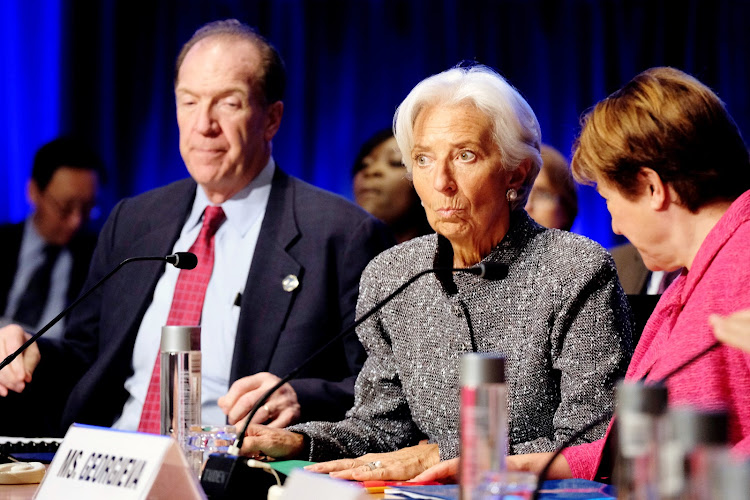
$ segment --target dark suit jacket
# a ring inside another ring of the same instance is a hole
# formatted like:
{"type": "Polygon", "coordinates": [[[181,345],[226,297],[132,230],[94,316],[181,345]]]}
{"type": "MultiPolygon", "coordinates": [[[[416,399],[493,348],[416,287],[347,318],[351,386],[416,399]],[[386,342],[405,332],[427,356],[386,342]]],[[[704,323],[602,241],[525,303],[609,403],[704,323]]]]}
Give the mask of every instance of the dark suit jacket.
{"type": "MultiPolygon", "coordinates": [[[[23,235],[25,221],[20,223],[0,225],[0,262],[3,262],[0,266],[0,316],[4,312],[7,305],[8,298],[18,266],[18,261],[23,235]]],[[[88,232],[78,232],[70,242],[67,247],[71,253],[73,261],[67,291],[67,303],[72,302],[77,296],[80,291],[86,277],[89,265],[96,242],[96,235],[88,232]]]]}
{"type": "Polygon", "coordinates": [[[626,294],[631,295],[635,295],[645,293],[650,272],[646,267],[637,249],[631,243],[627,243],[615,247],[610,250],[614,260],[620,282],[626,294]]]}
{"type": "MultiPolygon", "coordinates": [[[[362,210],[343,199],[287,175],[277,168],[242,301],[230,381],[265,370],[283,377],[329,339],[353,322],[361,272],[370,259],[393,243],[384,226],[362,210]],[[292,293],[282,290],[281,280],[291,273],[298,277],[301,285],[292,293]]],[[[139,325],[151,301],[157,281],[163,273],[163,262],[136,262],[112,277],[72,314],[63,341],[40,341],[41,365],[55,366],[57,360],[66,359],[66,368],[55,367],[57,388],[73,387],[62,415],[60,433],[73,422],[110,426],[119,415],[128,396],[123,384],[132,372],[132,354],[139,325]]],[[[196,188],[194,180],[186,179],[118,203],[102,230],[85,288],[94,284],[121,261],[132,256],[169,255],[192,206],[196,188]]],[[[342,418],[353,402],[353,383],[364,360],[364,351],[354,334],[333,346],[306,369],[292,383],[302,408],[302,420],[342,418]]],[[[40,382],[35,371],[33,384],[40,382]]],[[[202,342],[211,342],[205,335],[202,342]]]]}

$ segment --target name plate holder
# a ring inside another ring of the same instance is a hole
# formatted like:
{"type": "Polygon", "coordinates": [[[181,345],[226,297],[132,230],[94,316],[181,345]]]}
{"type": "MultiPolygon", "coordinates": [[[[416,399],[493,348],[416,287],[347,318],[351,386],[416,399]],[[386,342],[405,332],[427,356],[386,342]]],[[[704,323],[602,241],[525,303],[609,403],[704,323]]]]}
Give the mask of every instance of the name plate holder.
{"type": "Polygon", "coordinates": [[[35,496],[37,500],[66,498],[87,499],[128,500],[152,498],[178,498],[182,500],[205,499],[205,495],[176,441],[167,436],[115,430],[106,428],[77,424],[73,424],[69,429],[46,473],[35,496]]]}

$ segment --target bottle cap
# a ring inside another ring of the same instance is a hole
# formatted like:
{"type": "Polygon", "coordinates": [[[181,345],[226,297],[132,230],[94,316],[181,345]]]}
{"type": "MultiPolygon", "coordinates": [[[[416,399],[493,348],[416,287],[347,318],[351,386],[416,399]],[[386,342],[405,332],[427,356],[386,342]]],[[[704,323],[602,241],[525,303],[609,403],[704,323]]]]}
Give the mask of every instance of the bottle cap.
{"type": "Polygon", "coordinates": [[[461,359],[460,382],[461,386],[475,387],[487,383],[505,383],[505,358],[496,354],[482,353],[468,353],[463,355],[461,359]]]}
{"type": "Polygon", "coordinates": [[[670,420],[674,430],[674,434],[687,449],[691,449],[698,445],[722,445],[728,443],[728,415],[726,411],[718,410],[698,410],[684,407],[670,410],[670,420]]]}
{"type": "Polygon", "coordinates": [[[163,326],[161,338],[161,352],[166,353],[195,351],[200,351],[200,346],[201,326],[163,326]]]}
{"type": "Polygon", "coordinates": [[[650,382],[647,384],[642,381],[627,381],[623,380],[618,383],[616,392],[617,406],[617,412],[632,412],[649,414],[654,415],[661,415],[666,411],[667,405],[667,389],[664,384],[657,382],[650,382]]]}

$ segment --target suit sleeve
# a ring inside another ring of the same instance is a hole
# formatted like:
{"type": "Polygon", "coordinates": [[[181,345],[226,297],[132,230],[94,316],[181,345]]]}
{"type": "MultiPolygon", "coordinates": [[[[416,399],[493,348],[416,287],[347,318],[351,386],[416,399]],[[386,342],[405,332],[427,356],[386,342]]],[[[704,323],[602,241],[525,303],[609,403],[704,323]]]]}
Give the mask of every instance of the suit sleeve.
{"type": "MultiPolygon", "coordinates": [[[[366,217],[359,224],[355,230],[350,232],[337,251],[337,306],[341,319],[341,331],[351,327],[355,320],[355,313],[361,274],[369,262],[378,254],[393,244],[392,238],[383,224],[371,217],[366,217]]],[[[346,362],[348,376],[339,381],[333,381],[320,378],[300,378],[290,382],[295,391],[302,410],[301,421],[322,420],[340,420],[353,403],[354,385],[365,359],[365,352],[353,331],[343,339],[340,345],[331,347],[331,349],[343,349],[346,362]]]]}
{"type": "MultiPolygon", "coordinates": [[[[572,287],[570,283],[565,284],[566,290],[560,311],[556,315],[550,336],[552,368],[559,376],[560,402],[553,416],[554,438],[545,437],[513,445],[513,454],[553,451],[581,428],[600,417],[604,418],[614,412],[614,386],[617,380],[624,376],[633,351],[632,342],[630,310],[617,278],[616,272],[610,258],[606,256],[598,266],[579,267],[579,273],[589,272],[589,280],[582,280],[580,286],[572,287]]],[[[608,424],[608,418],[584,435],[578,442],[588,442],[601,438],[608,424]]]]}

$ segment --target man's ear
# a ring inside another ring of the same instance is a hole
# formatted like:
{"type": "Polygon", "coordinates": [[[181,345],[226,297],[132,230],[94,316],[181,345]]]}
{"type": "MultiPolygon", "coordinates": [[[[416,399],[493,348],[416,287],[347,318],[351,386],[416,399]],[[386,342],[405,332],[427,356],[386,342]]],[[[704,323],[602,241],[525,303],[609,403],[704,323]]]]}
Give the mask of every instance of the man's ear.
{"type": "Polygon", "coordinates": [[[672,194],[670,186],[663,181],[658,174],[652,169],[644,167],[638,174],[642,185],[644,194],[649,197],[649,205],[655,210],[661,210],[666,208],[672,200],[672,194]]]}
{"type": "Polygon", "coordinates": [[[38,206],[41,202],[42,193],[37,184],[35,180],[31,179],[28,183],[27,188],[27,195],[29,200],[34,207],[38,206]]]}
{"type": "Polygon", "coordinates": [[[270,142],[280,128],[281,120],[283,115],[284,105],[282,101],[278,101],[269,105],[267,112],[267,120],[265,125],[264,136],[266,141],[270,142]]]}

